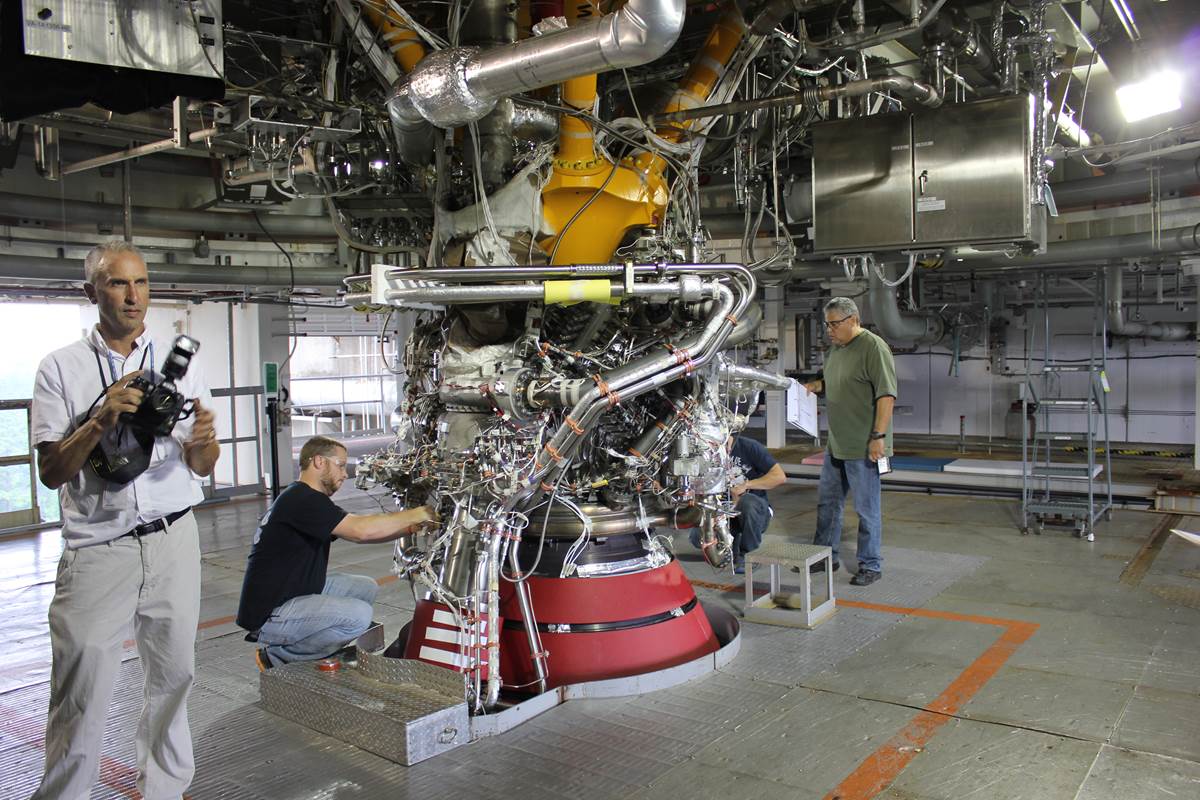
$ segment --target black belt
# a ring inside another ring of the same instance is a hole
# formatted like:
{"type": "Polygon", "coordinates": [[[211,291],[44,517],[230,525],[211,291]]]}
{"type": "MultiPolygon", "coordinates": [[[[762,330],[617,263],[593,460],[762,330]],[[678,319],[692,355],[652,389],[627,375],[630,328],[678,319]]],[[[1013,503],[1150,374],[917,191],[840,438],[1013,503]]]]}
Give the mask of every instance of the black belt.
{"type": "Polygon", "coordinates": [[[168,526],[181,518],[191,510],[191,506],[182,510],[169,514],[164,517],[137,526],[118,538],[131,537],[138,538],[158,531],[165,530],[168,526]]]}

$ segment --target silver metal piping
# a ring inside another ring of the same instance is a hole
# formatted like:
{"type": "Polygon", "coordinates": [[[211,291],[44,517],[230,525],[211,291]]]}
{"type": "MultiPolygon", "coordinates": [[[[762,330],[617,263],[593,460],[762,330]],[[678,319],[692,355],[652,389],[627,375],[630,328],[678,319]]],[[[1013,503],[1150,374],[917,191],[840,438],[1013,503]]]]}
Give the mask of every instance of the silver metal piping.
{"type": "MultiPolygon", "coordinates": [[[[293,273],[286,267],[236,266],[221,267],[210,264],[178,264],[148,263],[149,278],[155,284],[215,285],[224,287],[259,286],[288,286],[293,284],[293,273]]],[[[0,253],[0,280],[83,281],[82,259],[49,258],[0,253]]],[[[316,286],[329,287],[340,286],[345,276],[344,269],[325,267],[297,267],[294,272],[294,285],[306,287],[316,286]]]]}
{"type": "Polygon", "coordinates": [[[546,658],[546,653],[542,644],[532,606],[528,584],[521,573],[517,547],[510,547],[508,554],[509,563],[515,579],[515,587],[531,657],[535,672],[539,693],[546,692],[548,669],[546,658]]]}
{"type": "MultiPolygon", "coordinates": [[[[493,109],[477,122],[476,131],[478,135],[482,175],[487,193],[491,192],[503,185],[512,166],[515,154],[513,131],[514,103],[506,98],[498,101],[493,109]]],[[[462,25],[460,41],[464,44],[486,49],[510,45],[517,40],[516,3],[508,0],[470,0],[462,25]]]]}
{"type": "MultiPolygon", "coordinates": [[[[669,271],[723,272],[730,276],[737,292],[720,283],[706,284],[706,288],[715,293],[716,299],[708,320],[700,332],[681,343],[670,353],[643,358],[600,376],[605,384],[593,387],[575,404],[570,415],[585,432],[595,424],[605,407],[611,407],[614,397],[631,398],[666,385],[703,366],[719,351],[739,318],[753,299],[757,284],[752,273],[740,265],[715,265],[672,265],[662,267],[669,271]]],[[[564,460],[560,454],[569,454],[581,438],[564,422],[537,460],[543,465],[531,479],[527,493],[532,493],[543,479],[551,475],[564,460]]]]}
{"type": "Polygon", "coordinates": [[[961,263],[946,263],[950,271],[975,269],[983,265],[999,267],[1006,271],[1040,266],[1084,264],[1094,266],[1125,258],[1149,257],[1160,254],[1187,252],[1200,252],[1200,228],[1192,224],[1163,230],[1156,241],[1153,232],[1147,232],[1078,240],[1051,242],[1044,253],[1026,256],[990,256],[983,258],[967,258],[961,263]]]}
{"type": "MultiPolygon", "coordinates": [[[[263,227],[279,240],[332,240],[335,235],[332,225],[324,216],[259,214],[262,227],[252,214],[236,213],[222,213],[140,206],[132,206],[131,211],[135,234],[149,229],[253,234],[261,236],[263,227]]],[[[0,216],[71,224],[102,225],[116,229],[123,225],[123,209],[121,205],[0,192],[0,216]]]]}
{"type": "MultiPolygon", "coordinates": [[[[543,283],[514,285],[414,285],[409,287],[390,289],[386,292],[386,299],[394,303],[415,302],[451,305],[487,303],[528,300],[543,300],[546,289],[543,283]]],[[[611,282],[610,297],[615,298],[636,297],[666,299],[690,299],[695,285],[682,281],[658,283],[639,283],[627,288],[616,282],[611,282]]]]}
{"type": "Polygon", "coordinates": [[[837,86],[813,87],[779,96],[736,101],[653,115],[647,118],[647,124],[652,127],[665,123],[712,117],[757,110],[806,105],[810,107],[840,97],[856,97],[877,92],[893,92],[930,108],[941,106],[943,98],[936,88],[908,77],[898,75],[879,78],[853,81],[837,86]]]}
{"type": "Polygon", "coordinates": [[[447,129],[475,121],[489,113],[500,99],[587,74],[642,65],[661,57],[673,46],[683,27],[685,0],[632,0],[611,14],[510,44],[486,49],[462,47],[443,50],[430,54],[396,84],[387,106],[402,154],[411,164],[427,164],[425,141],[429,124],[447,129]]]}
{"type": "Polygon", "coordinates": [[[1135,322],[1126,320],[1123,311],[1123,269],[1118,265],[1109,268],[1106,272],[1107,308],[1109,329],[1115,336],[1142,337],[1162,341],[1185,341],[1191,339],[1194,334],[1193,326],[1188,323],[1166,322],[1135,322]]]}
{"type": "Polygon", "coordinates": [[[810,43],[816,47],[827,47],[835,44],[847,49],[860,50],[895,40],[920,31],[931,22],[947,0],[937,0],[924,14],[920,16],[921,0],[911,0],[908,23],[889,28],[876,33],[858,34],[842,33],[825,40],[810,43]]]}
{"type": "Polygon", "coordinates": [[[726,363],[720,366],[719,376],[722,381],[733,383],[752,383],[764,388],[770,388],[786,390],[791,387],[792,379],[770,372],[746,366],[726,363]]]}
{"type": "MultiPolygon", "coordinates": [[[[944,333],[944,327],[940,318],[933,314],[914,315],[902,313],[899,308],[894,290],[886,286],[875,273],[871,271],[869,278],[868,306],[871,312],[871,319],[878,327],[883,338],[889,341],[911,341],[915,344],[924,343],[935,343],[941,340],[944,333]]],[[[896,280],[895,267],[889,265],[884,268],[889,272],[888,280],[896,280]]]]}
{"type": "Polygon", "coordinates": [[[822,100],[831,100],[841,96],[860,96],[875,92],[892,92],[915,101],[927,107],[935,108],[942,104],[943,99],[933,86],[915,80],[907,76],[895,75],[872,79],[853,81],[837,86],[822,87],[819,91],[822,100]]]}
{"type": "Polygon", "coordinates": [[[741,346],[750,341],[755,334],[763,319],[763,312],[761,304],[754,304],[747,307],[744,313],[738,318],[738,322],[725,340],[724,349],[741,346]]]}
{"type": "MultiPolygon", "coordinates": [[[[1122,200],[1149,200],[1151,185],[1149,172],[1145,169],[1133,168],[1107,175],[1049,184],[1056,204],[1059,210],[1122,200]]],[[[1164,162],[1159,175],[1161,192],[1166,193],[1200,185],[1200,172],[1195,162],[1164,162]]]]}

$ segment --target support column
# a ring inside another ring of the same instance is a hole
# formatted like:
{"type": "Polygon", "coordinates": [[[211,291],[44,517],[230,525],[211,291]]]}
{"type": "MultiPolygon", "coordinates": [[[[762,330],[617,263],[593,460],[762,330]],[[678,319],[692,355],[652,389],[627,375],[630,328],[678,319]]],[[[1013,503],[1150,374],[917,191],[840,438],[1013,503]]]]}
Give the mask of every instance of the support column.
{"type": "MultiPolygon", "coordinates": [[[[254,307],[257,315],[258,339],[258,352],[257,357],[259,362],[272,361],[281,364],[280,385],[290,389],[290,367],[283,364],[287,360],[290,344],[290,329],[288,321],[289,307],[260,304],[254,307]]],[[[292,453],[292,429],[289,416],[285,416],[285,421],[277,435],[277,454],[279,469],[279,486],[285,487],[295,479],[297,472],[292,453]]],[[[263,455],[263,467],[266,474],[265,483],[269,488],[271,484],[269,472],[271,461],[269,433],[265,405],[260,399],[259,406],[256,410],[262,426],[261,446],[263,455]]]]}
{"type": "MultiPolygon", "coordinates": [[[[764,287],[764,314],[763,337],[774,340],[776,347],[776,358],[768,368],[782,374],[785,361],[784,352],[786,335],[783,320],[784,290],[782,286],[764,287]]],[[[778,390],[766,391],[766,447],[771,448],[780,448],[786,445],[786,399],[785,392],[778,390]]]]}
{"type": "Polygon", "coordinates": [[[1196,330],[1195,334],[1196,350],[1195,384],[1195,396],[1194,400],[1196,413],[1193,418],[1194,438],[1193,469],[1200,470],[1200,425],[1197,421],[1200,417],[1200,286],[1198,284],[1196,302],[1196,330]]]}

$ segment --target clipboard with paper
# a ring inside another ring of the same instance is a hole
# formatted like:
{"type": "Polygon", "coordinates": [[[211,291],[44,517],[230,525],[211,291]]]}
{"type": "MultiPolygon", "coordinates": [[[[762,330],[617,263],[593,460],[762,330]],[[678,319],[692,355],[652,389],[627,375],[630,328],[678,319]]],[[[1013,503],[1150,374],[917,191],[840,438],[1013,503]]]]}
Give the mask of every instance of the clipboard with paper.
{"type": "Polygon", "coordinates": [[[786,415],[788,423],[814,437],[819,437],[817,402],[817,396],[797,381],[793,379],[786,393],[786,415]]]}

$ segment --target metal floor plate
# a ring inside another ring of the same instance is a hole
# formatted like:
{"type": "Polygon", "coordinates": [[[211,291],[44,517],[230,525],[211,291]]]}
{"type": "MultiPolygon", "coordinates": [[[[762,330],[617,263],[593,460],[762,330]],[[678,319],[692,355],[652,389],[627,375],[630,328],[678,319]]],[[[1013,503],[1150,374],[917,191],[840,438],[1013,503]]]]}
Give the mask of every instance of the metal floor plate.
{"type": "MultiPolygon", "coordinates": [[[[1197,660],[1195,611],[1185,606],[1168,607],[1155,593],[1108,588],[1148,527],[1143,516],[1121,511],[1095,546],[1055,537],[1016,538],[1003,502],[887,495],[884,580],[864,589],[850,586],[845,568],[833,577],[841,611],[813,632],[743,625],[740,656],[709,676],[637,698],[571,700],[507,732],[407,767],[272,714],[261,705],[252,648],[224,622],[202,630],[197,649],[197,681],[189,704],[198,770],[188,794],[196,800],[334,800],[338,798],[506,798],[611,798],[667,796],[819,798],[848,773],[865,735],[888,736],[912,713],[911,705],[871,695],[855,678],[879,657],[902,661],[879,679],[896,682],[894,696],[905,697],[905,675],[945,651],[970,662],[987,644],[981,633],[959,636],[963,623],[908,625],[929,640],[915,641],[897,624],[907,617],[853,606],[853,602],[1007,615],[1044,624],[993,682],[996,689],[1052,643],[1059,626],[1069,626],[1069,649],[1050,653],[1078,673],[1080,651],[1118,654],[1130,661],[1128,682],[1146,686],[1130,704],[1114,739],[1143,753],[1087,741],[1014,732],[1039,723],[1031,714],[1013,714],[1013,723],[964,721],[949,724],[880,799],[1038,796],[1039,800],[1098,800],[1122,791],[1131,799],[1148,795],[1155,782],[1183,797],[1197,780],[1196,761],[1166,757],[1184,749],[1163,737],[1180,735],[1181,698],[1194,703],[1197,660]],[[1002,760],[992,772],[975,770],[976,759],[990,759],[996,741],[1021,758],[1002,760]],[[1154,651],[1151,663],[1125,644],[1136,640],[1154,651]],[[995,597],[1021,606],[995,607],[995,597]]],[[[43,681],[0,693],[0,798],[28,798],[40,777],[48,685],[43,681]]],[[[121,665],[106,732],[101,779],[91,796],[96,800],[134,797],[134,735],[141,704],[141,664],[135,658],[121,665]]],[[[222,550],[205,549],[205,612],[222,619],[237,603],[229,591],[244,565],[246,541],[259,507],[226,506],[222,550]]],[[[735,612],[742,608],[741,577],[700,564],[681,534],[675,537],[688,575],[715,588],[697,587],[701,600],[735,612]]],[[[779,512],[771,531],[805,539],[816,492],[790,486],[772,493],[779,512]]],[[[337,545],[330,568],[383,576],[390,560],[389,546],[337,545]]],[[[376,606],[377,617],[395,632],[413,605],[406,584],[384,582],[376,606]]],[[[1186,587],[1199,566],[1186,549],[1146,578],[1150,585],[1186,587]]],[[[846,541],[841,563],[853,565],[853,541],[846,541]]],[[[28,620],[46,625],[42,607],[28,620]]],[[[975,701],[987,701],[991,683],[975,701]]]]}

